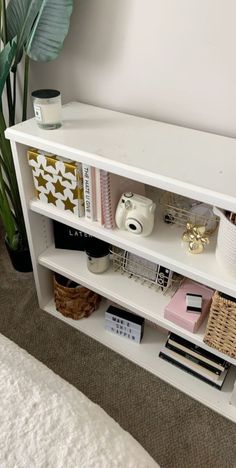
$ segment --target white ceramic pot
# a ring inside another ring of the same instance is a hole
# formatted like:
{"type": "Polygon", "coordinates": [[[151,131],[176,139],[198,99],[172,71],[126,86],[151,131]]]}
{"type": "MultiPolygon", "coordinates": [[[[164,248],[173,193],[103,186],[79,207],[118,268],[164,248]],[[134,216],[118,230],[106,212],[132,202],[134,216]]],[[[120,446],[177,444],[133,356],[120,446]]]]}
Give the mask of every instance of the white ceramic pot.
{"type": "Polygon", "coordinates": [[[225,268],[229,272],[236,275],[236,226],[225,216],[224,211],[218,208],[214,207],[213,211],[220,219],[218,235],[217,241],[216,254],[217,259],[225,268]]]}

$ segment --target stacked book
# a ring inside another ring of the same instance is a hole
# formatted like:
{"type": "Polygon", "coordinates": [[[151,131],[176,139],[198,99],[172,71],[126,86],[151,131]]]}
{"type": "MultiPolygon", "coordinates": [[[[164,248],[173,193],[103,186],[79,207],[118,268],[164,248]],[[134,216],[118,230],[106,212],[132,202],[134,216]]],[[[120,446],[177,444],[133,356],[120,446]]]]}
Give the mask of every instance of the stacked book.
{"type": "Polygon", "coordinates": [[[221,390],[229,368],[229,363],[223,359],[188,341],[173,333],[170,333],[166,343],[160,352],[159,357],[171,363],[215,387],[221,390]]]}

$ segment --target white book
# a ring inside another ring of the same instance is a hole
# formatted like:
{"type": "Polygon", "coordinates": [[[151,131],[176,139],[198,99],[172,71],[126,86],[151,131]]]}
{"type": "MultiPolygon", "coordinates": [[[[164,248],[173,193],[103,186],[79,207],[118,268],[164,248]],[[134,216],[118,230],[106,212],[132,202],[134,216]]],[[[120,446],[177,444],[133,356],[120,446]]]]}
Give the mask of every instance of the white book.
{"type": "Polygon", "coordinates": [[[169,338],[168,341],[171,345],[190,355],[194,357],[200,361],[202,361],[210,365],[220,371],[224,371],[225,369],[226,368],[221,365],[220,365],[213,361],[203,356],[199,353],[197,353],[192,350],[169,338]]]}
{"type": "Polygon", "coordinates": [[[161,350],[162,353],[167,356],[171,358],[178,363],[178,362],[182,365],[200,375],[201,376],[218,385],[221,386],[227,373],[227,369],[223,371],[220,375],[218,375],[206,369],[194,362],[188,359],[174,351],[169,349],[164,346],[161,350]]]}

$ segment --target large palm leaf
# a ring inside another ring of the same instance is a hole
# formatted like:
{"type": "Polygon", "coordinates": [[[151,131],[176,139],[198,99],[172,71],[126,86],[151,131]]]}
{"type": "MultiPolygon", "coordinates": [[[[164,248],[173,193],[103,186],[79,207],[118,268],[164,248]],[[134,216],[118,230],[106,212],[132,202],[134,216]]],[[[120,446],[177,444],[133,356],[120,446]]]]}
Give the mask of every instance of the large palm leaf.
{"type": "Polygon", "coordinates": [[[73,6],[73,0],[10,0],[7,9],[8,38],[10,39],[16,35],[18,36],[15,66],[18,63],[22,55],[24,46],[27,54],[32,59],[36,61],[49,61],[54,59],[58,56],[69,28],[69,24],[73,6]]]}

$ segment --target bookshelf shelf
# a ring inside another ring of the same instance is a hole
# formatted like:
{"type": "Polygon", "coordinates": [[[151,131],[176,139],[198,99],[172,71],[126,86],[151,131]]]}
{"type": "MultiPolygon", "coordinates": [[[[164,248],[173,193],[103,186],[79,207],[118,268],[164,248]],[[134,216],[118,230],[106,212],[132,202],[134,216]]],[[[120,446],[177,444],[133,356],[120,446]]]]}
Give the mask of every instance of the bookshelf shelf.
{"type": "Polygon", "coordinates": [[[191,397],[201,402],[218,413],[235,422],[236,420],[236,408],[229,404],[229,400],[236,377],[236,368],[231,368],[228,374],[222,390],[220,391],[186,373],[174,366],[171,366],[166,362],[158,357],[160,350],[164,345],[167,337],[167,333],[161,329],[157,329],[150,326],[146,325],[143,339],[141,344],[131,343],[127,340],[105,331],[104,326],[104,316],[107,305],[106,301],[103,301],[99,309],[87,319],[76,321],[67,318],[56,311],[53,300],[51,300],[45,306],[45,310],[53,316],[61,320],[80,331],[91,337],[140,366],[187,394],[191,397]]]}
{"type": "Polygon", "coordinates": [[[107,230],[96,223],[73,216],[36,200],[32,179],[32,173],[27,161],[26,152],[29,147],[33,147],[128,177],[154,187],[167,190],[236,212],[235,179],[234,173],[236,146],[236,140],[111,111],[79,103],[70,103],[63,108],[63,127],[52,132],[38,128],[34,118],[6,130],[6,135],[11,141],[16,171],[31,253],[36,287],[40,307],[53,315],[101,342],[229,419],[236,421],[236,407],[230,406],[229,401],[236,375],[236,360],[228,358],[232,365],[221,392],[157,357],[160,348],[165,342],[168,329],[219,356],[226,357],[203,343],[204,323],[197,335],[187,332],[164,318],[163,311],[169,298],[112,271],[99,275],[94,275],[87,270],[84,257],[81,253],[54,249],[53,244],[52,223],[53,219],[83,231],[124,249],[167,267],[185,276],[236,297],[235,279],[220,268],[215,258],[215,239],[213,238],[203,255],[191,256],[181,244],[182,229],[166,225],[157,218],[155,228],[151,236],[146,238],[139,238],[118,230],[107,230]],[[144,339],[140,346],[105,332],[103,320],[105,303],[88,319],[75,322],[56,312],[52,298],[52,271],[60,273],[91,288],[107,298],[141,315],[162,329],[145,326],[144,339]]]}
{"type": "MultiPolygon", "coordinates": [[[[39,256],[38,260],[39,264],[76,282],[88,287],[106,298],[139,315],[165,329],[173,332],[213,353],[213,349],[206,345],[203,341],[204,332],[206,323],[203,323],[198,333],[194,334],[178,326],[164,318],[164,309],[170,300],[170,296],[163,294],[137,282],[133,279],[130,279],[118,272],[113,270],[112,267],[106,272],[100,275],[96,275],[88,271],[86,264],[86,254],[82,252],[78,252],[56,249],[53,245],[39,256]]],[[[226,360],[236,365],[236,359],[230,357],[226,360]]],[[[225,358],[223,354],[214,349],[214,353],[220,357],[225,358]]]]}
{"type": "Polygon", "coordinates": [[[136,237],[129,233],[118,229],[110,230],[106,229],[95,222],[92,222],[83,218],[77,218],[69,213],[63,212],[34,198],[30,203],[31,210],[47,217],[63,223],[92,235],[119,247],[128,250],[149,260],[163,265],[174,270],[176,272],[199,282],[203,283],[212,288],[220,290],[225,293],[234,296],[236,292],[235,285],[235,280],[226,272],[220,268],[215,257],[215,249],[216,239],[212,237],[209,245],[203,255],[192,255],[187,252],[186,244],[181,245],[181,235],[184,229],[167,225],[162,221],[157,220],[151,236],[144,238],[136,237]]]}

